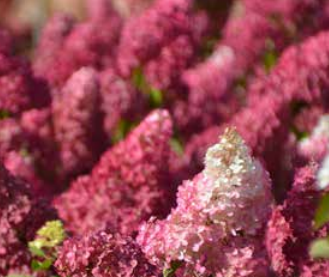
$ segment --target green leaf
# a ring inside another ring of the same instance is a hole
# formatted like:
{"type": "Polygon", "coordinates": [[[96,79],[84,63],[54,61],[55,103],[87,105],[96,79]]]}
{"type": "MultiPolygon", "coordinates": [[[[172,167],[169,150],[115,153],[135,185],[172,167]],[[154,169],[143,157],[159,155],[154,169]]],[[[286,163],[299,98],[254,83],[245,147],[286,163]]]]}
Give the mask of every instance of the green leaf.
{"type": "Polygon", "coordinates": [[[38,230],[37,235],[41,238],[39,238],[35,241],[39,243],[41,247],[53,247],[58,245],[62,243],[64,240],[66,236],[63,226],[62,222],[58,220],[53,220],[55,221],[48,221],[42,228],[38,230]]]}
{"type": "Polygon", "coordinates": [[[266,72],[270,72],[270,70],[274,67],[277,62],[278,56],[276,52],[275,45],[275,44],[271,39],[267,39],[265,42],[266,51],[265,52],[263,58],[263,64],[266,71],[266,72]]]}
{"type": "Polygon", "coordinates": [[[314,258],[329,258],[329,237],[328,237],[324,239],[318,239],[314,241],[311,245],[310,250],[310,255],[314,258]]]}
{"type": "Polygon", "coordinates": [[[320,201],[320,202],[315,215],[315,228],[318,229],[320,228],[329,221],[329,193],[328,193],[324,195],[320,201]]]}
{"type": "Polygon", "coordinates": [[[34,243],[35,242],[30,242],[29,245],[29,249],[31,253],[35,256],[41,257],[45,257],[46,255],[43,250],[39,249],[41,248],[35,246],[34,243]]]}
{"type": "Polygon", "coordinates": [[[9,111],[0,109],[0,120],[2,120],[10,117],[11,116],[9,111]]]}
{"type": "Polygon", "coordinates": [[[170,145],[173,151],[180,156],[182,156],[184,153],[184,149],[182,143],[176,138],[172,138],[170,141],[170,145]]]}
{"type": "Polygon", "coordinates": [[[31,266],[34,271],[46,270],[50,268],[53,262],[53,260],[51,259],[47,259],[43,261],[41,261],[33,260],[31,266]]]}
{"type": "Polygon", "coordinates": [[[139,90],[140,90],[144,93],[146,92],[148,85],[145,77],[143,73],[143,71],[141,67],[136,67],[138,68],[135,68],[132,74],[132,82],[135,87],[139,90]]]}
{"type": "Polygon", "coordinates": [[[163,101],[163,94],[161,90],[154,88],[150,88],[150,92],[149,95],[150,99],[150,103],[153,108],[160,107],[162,105],[163,101]]]}
{"type": "Polygon", "coordinates": [[[183,264],[181,261],[175,261],[171,263],[171,267],[167,269],[164,269],[163,272],[163,277],[173,277],[178,268],[183,264]]]}
{"type": "Polygon", "coordinates": [[[114,143],[116,143],[120,141],[125,138],[130,131],[136,126],[136,123],[127,121],[128,120],[121,119],[123,120],[120,120],[111,137],[111,141],[114,143]]]}

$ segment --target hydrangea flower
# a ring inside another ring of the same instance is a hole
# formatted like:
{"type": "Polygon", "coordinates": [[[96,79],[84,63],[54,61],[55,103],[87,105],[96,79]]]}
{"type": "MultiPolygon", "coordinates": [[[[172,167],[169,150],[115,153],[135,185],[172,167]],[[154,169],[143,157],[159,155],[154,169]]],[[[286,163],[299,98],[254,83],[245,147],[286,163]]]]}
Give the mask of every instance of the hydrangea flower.
{"type": "Polygon", "coordinates": [[[188,91],[187,100],[182,103],[178,101],[174,103],[174,116],[181,130],[195,132],[199,129],[201,130],[208,126],[222,122],[235,112],[237,108],[237,102],[233,94],[228,93],[228,92],[235,77],[234,54],[230,47],[219,46],[207,60],[183,72],[181,77],[182,83],[186,86],[188,91]]]}
{"type": "Polygon", "coordinates": [[[155,266],[149,264],[136,242],[132,238],[123,236],[117,233],[112,233],[104,231],[88,234],[81,237],[74,237],[66,240],[60,250],[58,256],[55,266],[57,273],[63,277],[69,276],[82,277],[88,276],[103,277],[110,277],[114,276],[121,277],[154,277],[159,276],[159,272],[155,266]]]}
{"type": "Polygon", "coordinates": [[[271,201],[270,182],[267,174],[259,162],[251,157],[249,149],[237,132],[233,129],[228,129],[222,137],[221,141],[208,149],[205,160],[205,169],[190,181],[185,181],[179,188],[177,196],[177,206],[165,220],[152,219],[141,227],[137,240],[148,258],[155,263],[161,266],[169,267],[172,262],[183,262],[184,272],[183,276],[191,276],[195,271],[202,276],[208,276],[212,274],[216,276],[266,276],[266,257],[261,245],[261,239],[263,231],[271,210],[271,201]]]}
{"type": "Polygon", "coordinates": [[[0,205],[0,275],[5,276],[10,273],[16,272],[29,273],[30,271],[31,256],[27,248],[26,242],[32,239],[38,229],[42,226],[45,221],[56,218],[56,214],[49,204],[35,198],[30,194],[29,185],[20,179],[13,177],[1,164],[0,169],[0,196],[1,200],[0,205]]]}
{"type": "Polygon", "coordinates": [[[61,87],[73,73],[81,68],[86,66],[100,68],[113,64],[113,59],[115,55],[122,23],[120,17],[111,9],[103,8],[100,18],[91,13],[98,13],[100,8],[94,7],[95,11],[91,11],[90,18],[84,22],[74,24],[70,18],[63,16],[57,16],[50,21],[42,33],[37,50],[37,54],[40,53],[34,64],[34,69],[37,74],[47,79],[50,84],[54,87],[61,87]]]}
{"type": "Polygon", "coordinates": [[[99,85],[96,72],[89,68],[81,68],[79,71],[75,72],[62,89],[54,98],[52,105],[53,120],[56,139],[60,146],[60,153],[62,166],[65,172],[69,175],[74,175],[85,171],[89,169],[97,159],[103,146],[102,121],[101,115],[99,110],[100,96],[99,85]]]}
{"type": "Polygon", "coordinates": [[[41,107],[49,104],[49,96],[47,88],[43,82],[34,78],[29,65],[26,61],[18,57],[5,55],[0,52],[0,111],[14,115],[19,114],[25,110],[34,107],[41,107]]]}
{"type": "Polygon", "coordinates": [[[160,54],[162,49],[176,39],[179,35],[190,35],[191,28],[189,24],[189,15],[191,12],[191,1],[179,0],[170,0],[168,1],[158,0],[148,9],[139,16],[131,18],[124,27],[122,33],[118,53],[118,59],[117,63],[121,74],[124,76],[130,76],[134,69],[143,65],[152,59],[156,58],[160,54]]]}
{"type": "Polygon", "coordinates": [[[141,124],[132,131],[125,140],[120,142],[103,154],[99,162],[94,167],[91,174],[81,177],[72,183],[70,189],[58,197],[55,201],[55,205],[59,212],[61,218],[65,221],[67,228],[75,233],[81,234],[91,230],[100,229],[109,226],[124,233],[134,233],[141,221],[147,219],[152,215],[165,215],[168,211],[172,204],[172,194],[173,190],[168,183],[168,163],[170,152],[169,140],[172,133],[172,123],[168,112],[164,110],[155,110],[143,120],[141,124]]]}
{"type": "MultiPolygon", "coordinates": [[[[316,179],[317,166],[312,165],[300,169],[296,172],[294,184],[292,188],[283,204],[276,207],[268,224],[266,240],[267,248],[271,261],[272,268],[278,276],[299,276],[303,271],[308,272],[307,268],[312,261],[309,256],[308,249],[310,242],[319,235],[313,229],[313,220],[318,201],[322,195],[317,188],[316,179]]],[[[321,275],[313,275],[316,276],[323,276],[321,275]]],[[[328,231],[322,230],[326,233],[328,231]]]]}

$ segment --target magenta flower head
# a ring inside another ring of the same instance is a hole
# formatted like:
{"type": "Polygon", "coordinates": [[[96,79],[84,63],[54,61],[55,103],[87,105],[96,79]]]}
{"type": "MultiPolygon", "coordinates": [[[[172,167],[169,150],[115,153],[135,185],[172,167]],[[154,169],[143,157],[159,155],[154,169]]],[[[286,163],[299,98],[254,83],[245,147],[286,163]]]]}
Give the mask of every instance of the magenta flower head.
{"type": "Polygon", "coordinates": [[[35,56],[33,60],[33,70],[36,75],[45,78],[50,84],[54,85],[54,79],[57,69],[53,67],[53,66],[58,58],[58,54],[62,51],[64,42],[66,38],[71,31],[74,25],[74,21],[71,17],[64,15],[59,14],[48,20],[41,33],[35,53],[35,56]]]}
{"type": "Polygon", "coordinates": [[[214,124],[218,124],[228,118],[236,109],[236,104],[234,100],[234,95],[230,90],[235,77],[235,56],[231,48],[224,46],[219,46],[207,60],[200,64],[183,72],[181,78],[183,84],[188,88],[188,99],[182,108],[180,102],[174,109],[174,114],[180,128],[185,129],[189,127],[195,132],[198,128],[203,129],[214,124]]]}
{"type": "Polygon", "coordinates": [[[102,148],[102,123],[99,109],[100,97],[99,85],[97,75],[93,69],[87,68],[83,68],[73,74],[61,91],[54,98],[52,107],[55,135],[56,139],[60,146],[62,166],[68,174],[76,174],[89,169],[96,160],[102,148]]]}
{"type": "Polygon", "coordinates": [[[138,225],[142,220],[146,220],[152,215],[164,216],[169,210],[172,204],[172,190],[168,183],[168,163],[170,152],[169,140],[172,133],[172,123],[168,112],[164,110],[155,110],[145,118],[143,122],[130,133],[127,138],[105,152],[98,163],[93,169],[90,175],[78,178],[72,185],[70,189],[55,200],[55,204],[61,217],[66,223],[67,228],[75,233],[84,233],[91,230],[101,229],[108,225],[125,233],[131,233],[137,230],[138,225]]]}
{"type": "Polygon", "coordinates": [[[126,24],[123,30],[118,52],[118,67],[121,73],[125,76],[129,76],[135,68],[143,65],[150,60],[158,56],[163,48],[181,35],[190,35],[189,17],[188,16],[191,11],[191,0],[157,0],[152,6],[137,17],[132,17],[126,24]]]}
{"type": "Polygon", "coordinates": [[[20,179],[13,176],[1,165],[0,168],[0,229],[0,275],[5,276],[10,273],[18,272],[27,274],[30,270],[31,257],[27,247],[26,242],[33,239],[36,231],[43,225],[45,221],[57,218],[54,210],[47,206],[42,202],[32,197],[30,193],[28,184],[20,179]]]}
{"type": "Polygon", "coordinates": [[[46,94],[46,92],[40,91],[37,83],[32,74],[28,63],[19,58],[13,56],[9,56],[5,55],[0,52],[0,110],[7,113],[15,115],[20,113],[34,106],[38,106],[38,102],[42,101],[44,96],[38,93],[46,94]]]}
{"type": "MultiPolygon", "coordinates": [[[[313,221],[318,202],[321,196],[321,192],[317,189],[316,178],[317,166],[313,165],[299,169],[296,173],[293,186],[286,199],[282,205],[276,207],[268,224],[266,239],[267,248],[271,261],[272,268],[277,275],[282,277],[297,276],[301,276],[302,271],[307,270],[307,268],[312,261],[308,253],[308,249],[311,241],[317,237],[317,233],[313,228],[313,221]]],[[[304,275],[307,276],[314,276],[312,275],[304,275]]],[[[316,276],[323,276],[321,275],[313,275],[316,276]]]]}
{"type": "Polygon", "coordinates": [[[100,12],[102,4],[95,2],[91,12],[91,17],[88,21],[74,24],[71,18],[58,15],[49,21],[42,33],[37,52],[36,59],[34,63],[34,70],[38,76],[44,77],[53,87],[61,87],[73,73],[83,67],[89,66],[99,68],[113,64],[113,58],[115,54],[121,28],[121,18],[112,10],[110,11],[102,10],[103,16],[108,16],[95,19],[96,14],[100,12]]]}
{"type": "Polygon", "coordinates": [[[74,237],[66,240],[60,250],[58,256],[55,266],[57,273],[62,277],[70,276],[81,277],[89,276],[102,277],[156,277],[160,273],[155,266],[149,264],[137,243],[132,238],[123,236],[117,233],[112,233],[105,231],[98,232],[89,234],[82,237],[74,237]]]}
{"type": "Polygon", "coordinates": [[[48,194],[47,185],[41,180],[37,174],[35,164],[34,158],[26,153],[22,150],[21,152],[16,151],[12,151],[6,154],[3,162],[7,170],[12,174],[17,177],[21,178],[25,180],[31,184],[31,190],[35,195],[40,196],[44,196],[48,194]]]}
{"type": "Polygon", "coordinates": [[[152,219],[141,227],[137,240],[148,258],[158,265],[167,267],[174,262],[182,262],[182,276],[192,276],[194,272],[204,276],[212,275],[217,276],[266,276],[266,259],[261,244],[264,228],[270,214],[272,201],[270,183],[268,175],[259,162],[250,156],[250,151],[238,133],[233,129],[227,129],[222,137],[221,141],[208,149],[205,160],[205,169],[192,180],[184,182],[179,188],[177,196],[177,206],[165,220],[152,219]]]}

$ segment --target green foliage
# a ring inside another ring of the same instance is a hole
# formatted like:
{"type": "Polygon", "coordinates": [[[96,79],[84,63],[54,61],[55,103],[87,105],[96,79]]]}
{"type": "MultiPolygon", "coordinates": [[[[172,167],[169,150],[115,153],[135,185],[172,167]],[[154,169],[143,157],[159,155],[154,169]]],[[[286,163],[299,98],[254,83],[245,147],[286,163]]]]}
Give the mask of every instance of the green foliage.
{"type": "Polygon", "coordinates": [[[11,116],[9,112],[10,111],[0,109],[0,120],[2,120],[10,117],[11,116]]]}
{"type": "Polygon", "coordinates": [[[315,240],[311,245],[310,250],[310,255],[314,258],[316,259],[321,258],[329,258],[329,237],[321,239],[319,239],[315,240]]]}
{"type": "Polygon", "coordinates": [[[151,107],[155,108],[157,107],[161,107],[161,106],[163,102],[163,94],[161,90],[154,88],[151,87],[149,93],[149,99],[151,107]]]}
{"type": "Polygon", "coordinates": [[[65,240],[66,234],[62,222],[58,220],[49,221],[41,228],[37,232],[37,238],[33,241],[29,242],[28,246],[31,253],[35,258],[32,262],[31,266],[33,271],[42,271],[47,270],[51,267],[57,256],[57,247],[65,240]]]}
{"type": "Polygon", "coordinates": [[[295,136],[298,142],[299,141],[300,141],[309,137],[309,134],[307,132],[303,132],[299,130],[294,126],[293,125],[290,129],[291,131],[295,136]]]}
{"type": "Polygon", "coordinates": [[[173,277],[178,268],[182,265],[182,262],[180,261],[173,261],[171,264],[170,268],[166,269],[163,270],[163,277],[173,277]]]}
{"type": "Polygon", "coordinates": [[[177,138],[172,138],[170,141],[170,145],[173,151],[180,156],[182,156],[184,154],[184,150],[182,142],[177,138]]]}
{"type": "Polygon", "coordinates": [[[63,239],[64,241],[66,235],[63,226],[62,222],[58,220],[53,220],[55,221],[49,221],[41,228],[37,231],[37,239],[29,243],[29,246],[40,249],[45,248],[51,248],[56,246],[63,242],[63,239]]]}
{"type": "Polygon", "coordinates": [[[270,72],[277,62],[278,58],[278,55],[276,51],[274,42],[272,40],[268,39],[265,43],[266,50],[263,57],[263,65],[266,71],[266,72],[270,72]]]}
{"type": "Polygon", "coordinates": [[[150,107],[153,108],[161,107],[163,103],[163,92],[160,90],[156,88],[151,86],[146,79],[146,78],[143,72],[142,68],[138,67],[134,71],[132,75],[132,82],[135,87],[148,97],[150,107]]]}
{"type": "Polygon", "coordinates": [[[114,143],[116,143],[120,141],[126,137],[127,135],[136,125],[135,123],[127,121],[128,120],[121,119],[118,124],[111,137],[111,141],[114,143]]]}
{"type": "Polygon", "coordinates": [[[317,229],[320,228],[329,221],[329,193],[326,193],[322,198],[317,209],[315,217],[315,226],[313,226],[317,229]]]}

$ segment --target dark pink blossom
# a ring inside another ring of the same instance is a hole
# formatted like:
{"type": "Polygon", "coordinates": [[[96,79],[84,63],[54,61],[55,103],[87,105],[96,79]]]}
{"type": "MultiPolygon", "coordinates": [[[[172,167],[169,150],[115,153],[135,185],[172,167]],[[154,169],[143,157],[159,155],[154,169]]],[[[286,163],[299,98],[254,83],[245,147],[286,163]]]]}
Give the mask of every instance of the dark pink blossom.
{"type": "Polygon", "coordinates": [[[20,113],[23,111],[33,107],[39,107],[49,103],[49,97],[47,88],[43,82],[34,78],[31,71],[29,64],[25,61],[17,57],[4,55],[0,53],[0,110],[3,112],[15,115],[20,113]]]}
{"type": "Polygon", "coordinates": [[[298,170],[296,173],[294,183],[292,188],[283,204],[277,207],[273,213],[271,219],[268,224],[267,239],[266,237],[267,247],[271,260],[272,268],[278,276],[295,276],[301,274],[303,270],[311,261],[308,252],[310,242],[317,237],[317,233],[312,229],[313,220],[318,201],[322,193],[317,188],[315,176],[317,170],[317,166],[312,165],[298,170]]]}
{"type": "Polygon", "coordinates": [[[234,93],[227,93],[235,77],[235,70],[234,55],[230,47],[220,46],[207,60],[183,72],[181,77],[183,83],[187,88],[187,100],[174,103],[174,116],[181,130],[190,133],[195,132],[211,125],[223,122],[236,111],[238,105],[234,93]]]}
{"type": "MultiPolygon", "coordinates": [[[[44,76],[53,87],[62,86],[71,75],[82,67],[88,66],[97,68],[101,68],[109,65],[113,63],[113,58],[116,53],[116,45],[117,45],[121,28],[121,20],[119,16],[111,10],[106,18],[93,19],[93,16],[87,21],[73,25],[70,19],[63,17],[57,17],[52,20],[44,31],[37,50],[48,59],[43,64],[42,56],[38,59],[34,67],[38,75],[44,76]]],[[[103,10],[104,14],[107,11],[103,10]]]]}
{"type": "Polygon", "coordinates": [[[172,196],[173,189],[170,185],[168,178],[168,161],[170,153],[169,141],[172,131],[172,123],[168,112],[161,110],[155,110],[123,140],[103,154],[99,162],[93,169],[90,175],[80,177],[72,183],[70,188],[55,200],[55,205],[59,212],[61,218],[65,221],[67,228],[75,233],[82,234],[90,230],[101,229],[107,225],[119,230],[124,233],[133,233],[137,228],[139,223],[153,215],[163,216],[168,212],[172,204],[172,196]]]}
{"type": "Polygon", "coordinates": [[[49,186],[45,184],[43,180],[37,175],[34,158],[30,155],[22,150],[21,152],[13,151],[7,153],[4,159],[4,165],[9,172],[13,175],[17,177],[21,178],[25,180],[31,184],[31,191],[37,196],[44,196],[49,195],[49,191],[46,190],[49,189],[49,186]]]}
{"type": "Polygon", "coordinates": [[[65,15],[57,14],[53,18],[49,19],[41,32],[37,47],[35,51],[35,56],[33,60],[33,69],[36,75],[44,78],[52,84],[55,78],[54,77],[58,68],[54,66],[58,57],[59,53],[63,50],[63,45],[66,38],[72,30],[74,25],[74,20],[70,17],[65,15]]]}
{"type": "Polygon", "coordinates": [[[22,180],[14,177],[2,166],[0,168],[0,195],[1,199],[0,206],[0,273],[3,277],[10,273],[29,273],[30,269],[31,257],[26,244],[29,240],[33,239],[35,232],[43,225],[45,221],[55,219],[56,215],[54,211],[50,206],[32,197],[30,193],[28,184],[22,180]]]}
{"type": "Polygon", "coordinates": [[[99,277],[154,277],[159,276],[160,272],[155,266],[149,264],[147,260],[137,244],[132,238],[123,236],[116,233],[113,234],[107,231],[99,231],[99,232],[86,235],[82,237],[74,237],[66,240],[60,249],[57,260],[55,263],[55,267],[58,274],[63,277],[69,276],[80,277],[92,276],[99,277]]]}
{"type": "Polygon", "coordinates": [[[262,249],[262,235],[271,210],[271,204],[272,200],[268,175],[259,162],[250,156],[250,150],[235,130],[230,129],[226,131],[219,143],[209,148],[205,158],[205,169],[189,181],[184,181],[177,191],[177,207],[163,220],[152,219],[141,226],[137,240],[148,258],[160,266],[169,267],[172,262],[181,262],[184,270],[182,276],[210,276],[267,276],[268,272],[266,254],[262,249]]]}
{"type": "Polygon", "coordinates": [[[118,67],[121,73],[125,76],[129,76],[135,68],[140,67],[149,61],[158,57],[164,47],[169,44],[181,35],[191,36],[191,28],[189,24],[191,11],[191,1],[187,0],[171,0],[167,1],[159,0],[154,2],[154,4],[139,16],[130,18],[124,27],[121,38],[118,53],[118,67]]]}
{"type": "Polygon", "coordinates": [[[97,159],[103,147],[102,134],[102,119],[99,109],[100,97],[99,84],[96,72],[89,68],[82,68],[74,73],[64,86],[60,92],[55,95],[52,105],[52,113],[54,126],[55,136],[60,148],[60,154],[62,166],[66,173],[75,175],[90,169],[93,164],[97,159]]]}

